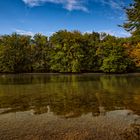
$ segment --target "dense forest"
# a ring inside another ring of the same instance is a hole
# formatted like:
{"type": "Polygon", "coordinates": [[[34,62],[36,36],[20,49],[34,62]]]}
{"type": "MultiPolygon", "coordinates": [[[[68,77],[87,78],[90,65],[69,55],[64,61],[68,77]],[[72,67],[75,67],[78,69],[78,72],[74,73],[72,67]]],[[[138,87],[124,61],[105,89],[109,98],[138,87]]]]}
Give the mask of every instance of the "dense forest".
{"type": "Polygon", "coordinates": [[[134,3],[127,8],[125,8],[126,13],[127,17],[127,21],[121,26],[128,31],[131,32],[132,36],[127,38],[123,38],[117,37],[104,33],[99,33],[95,32],[89,33],[82,33],[78,31],[73,31],[61,30],[53,34],[52,36],[48,37],[41,34],[37,34],[33,36],[21,35],[14,33],[11,35],[4,35],[0,36],[0,73],[8,73],[31,72],[96,72],[115,73],[119,73],[134,72],[139,70],[140,64],[140,0],[134,0],[134,3]]]}

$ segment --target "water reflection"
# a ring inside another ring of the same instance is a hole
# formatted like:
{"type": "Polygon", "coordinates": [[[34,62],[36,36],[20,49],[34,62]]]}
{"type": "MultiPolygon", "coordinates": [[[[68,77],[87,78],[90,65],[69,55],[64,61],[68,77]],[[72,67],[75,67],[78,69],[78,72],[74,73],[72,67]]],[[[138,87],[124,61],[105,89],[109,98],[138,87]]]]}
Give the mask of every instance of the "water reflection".
{"type": "Polygon", "coordinates": [[[64,116],[65,118],[78,117],[82,115],[82,114],[86,114],[91,112],[93,116],[105,115],[109,111],[118,110],[123,109],[132,110],[135,114],[140,115],[140,74],[134,75],[111,75],[113,76],[107,75],[92,74],[72,75],[60,75],[56,74],[52,75],[47,75],[43,74],[33,75],[26,74],[24,75],[0,75],[0,102],[1,114],[5,113],[23,111],[34,110],[34,114],[40,114],[48,112],[48,105],[52,112],[56,115],[64,116]]]}
{"type": "Polygon", "coordinates": [[[89,74],[75,75],[44,74],[21,74],[19,75],[1,75],[0,78],[0,140],[47,140],[94,140],[139,140],[140,138],[140,74],[118,75],[89,74]]]}

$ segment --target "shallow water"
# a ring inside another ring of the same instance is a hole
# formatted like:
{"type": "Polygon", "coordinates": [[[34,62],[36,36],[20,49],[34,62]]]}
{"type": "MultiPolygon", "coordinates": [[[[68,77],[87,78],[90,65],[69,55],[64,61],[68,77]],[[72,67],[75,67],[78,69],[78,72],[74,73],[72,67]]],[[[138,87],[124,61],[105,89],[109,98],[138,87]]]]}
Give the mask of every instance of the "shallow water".
{"type": "Polygon", "coordinates": [[[21,74],[17,75],[1,75],[0,78],[0,140],[140,140],[140,74],[111,75],[97,74],[64,75],[56,74],[21,74]]]}

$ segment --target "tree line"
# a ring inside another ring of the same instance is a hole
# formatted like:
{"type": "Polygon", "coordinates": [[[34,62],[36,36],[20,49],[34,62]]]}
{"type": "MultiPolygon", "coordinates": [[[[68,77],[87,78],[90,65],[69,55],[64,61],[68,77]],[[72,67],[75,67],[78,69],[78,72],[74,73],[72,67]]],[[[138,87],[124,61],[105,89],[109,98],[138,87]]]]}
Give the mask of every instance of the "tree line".
{"type": "Polygon", "coordinates": [[[33,37],[25,35],[21,35],[14,33],[11,35],[2,35],[0,38],[0,73],[8,73],[31,72],[98,72],[115,73],[119,73],[132,72],[138,70],[140,66],[140,5],[140,0],[134,0],[134,3],[129,7],[125,9],[128,18],[127,22],[122,25],[126,30],[132,33],[132,37],[123,38],[117,37],[104,33],[93,32],[91,33],[82,33],[78,31],[73,31],[61,30],[53,34],[52,36],[48,37],[41,34],[35,34],[33,37]]]}

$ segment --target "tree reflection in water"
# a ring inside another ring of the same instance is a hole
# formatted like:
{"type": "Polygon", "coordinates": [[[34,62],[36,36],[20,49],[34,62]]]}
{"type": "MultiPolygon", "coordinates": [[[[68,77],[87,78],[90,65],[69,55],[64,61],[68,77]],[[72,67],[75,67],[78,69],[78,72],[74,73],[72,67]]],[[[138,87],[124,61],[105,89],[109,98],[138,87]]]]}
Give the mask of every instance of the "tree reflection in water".
{"type": "Polygon", "coordinates": [[[90,139],[99,140],[140,140],[140,86],[140,74],[120,75],[87,74],[76,75],[44,74],[20,74],[18,75],[0,75],[0,139],[9,140],[9,138],[23,140],[32,139],[53,140],[69,140],[67,139],[85,140],[90,139]]]}
{"type": "Polygon", "coordinates": [[[140,74],[135,75],[131,74],[132,75],[113,75],[91,74],[72,75],[46,74],[20,74],[18,75],[5,75],[0,76],[0,102],[1,114],[5,113],[23,111],[33,110],[34,114],[36,115],[48,112],[48,106],[50,109],[50,111],[57,115],[65,117],[65,118],[78,117],[84,114],[87,114],[91,112],[94,116],[105,115],[109,111],[124,109],[131,110],[136,114],[140,115],[140,74]]]}

